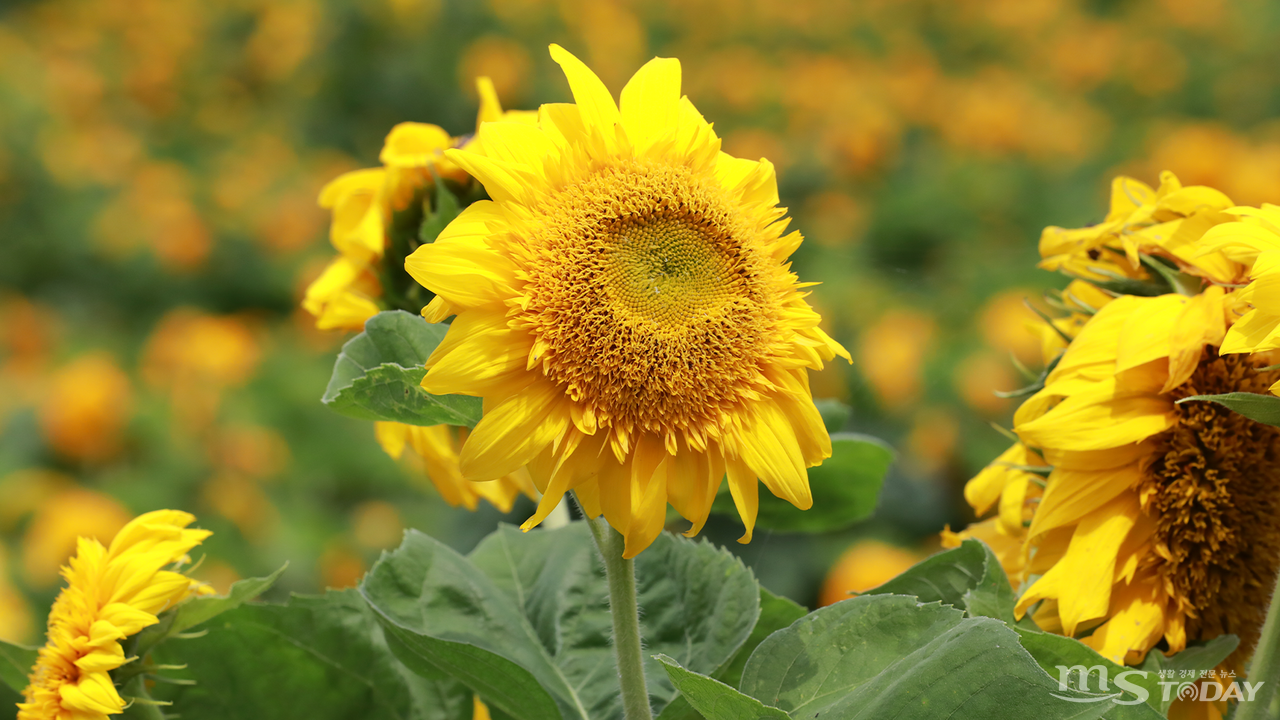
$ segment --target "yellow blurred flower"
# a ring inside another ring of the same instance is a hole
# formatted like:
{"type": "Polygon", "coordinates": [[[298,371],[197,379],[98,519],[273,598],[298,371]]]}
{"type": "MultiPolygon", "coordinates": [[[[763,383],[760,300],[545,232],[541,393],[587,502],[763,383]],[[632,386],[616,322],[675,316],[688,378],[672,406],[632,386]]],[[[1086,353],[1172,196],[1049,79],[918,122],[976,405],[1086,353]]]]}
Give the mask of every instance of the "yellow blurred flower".
{"type": "Polygon", "coordinates": [[[384,451],[394,459],[400,459],[408,446],[421,459],[427,477],[447,503],[455,507],[461,506],[474,511],[480,499],[484,499],[504,513],[510,511],[517,496],[523,493],[535,501],[538,497],[527,470],[520,468],[491,481],[473,482],[464,478],[460,465],[459,454],[466,435],[464,429],[446,425],[423,427],[390,422],[377,422],[375,426],[376,436],[384,451]]]}
{"type": "Polygon", "coordinates": [[[357,543],[365,548],[376,549],[384,549],[393,547],[399,544],[402,538],[404,527],[399,511],[389,502],[378,500],[369,500],[355,507],[352,511],[353,536],[357,543]]]}
{"type": "Polygon", "coordinates": [[[818,602],[819,606],[826,606],[848,598],[852,595],[881,586],[924,558],[919,553],[876,540],[861,540],[842,553],[830,570],[821,588],[818,602]]]}
{"type": "Polygon", "coordinates": [[[1184,272],[1224,284],[1236,283],[1243,268],[1218,252],[1205,252],[1201,238],[1212,226],[1232,219],[1224,211],[1234,205],[1227,196],[1208,186],[1183,187],[1173,173],[1163,172],[1159,189],[1155,190],[1135,179],[1121,176],[1113,180],[1110,212],[1102,223],[1079,229],[1045,228],[1040,241],[1041,267],[1092,281],[1150,278],[1149,272],[1140,264],[1140,254],[1155,254],[1175,262],[1184,272]]]}
{"type": "Polygon", "coordinates": [[[809,393],[807,370],[848,352],[825,334],[786,261],[803,240],[798,233],[785,234],[772,164],[724,155],[710,125],[681,93],[680,62],[659,57],[641,67],[622,91],[620,108],[598,76],[568,52],[553,44],[550,52],[568,79],[576,104],[542,105],[537,128],[509,121],[482,124],[478,140],[485,154],[453,150],[447,154],[481,181],[494,201],[474,203],[433,242],[416,249],[405,267],[420,284],[438,294],[423,314],[436,322],[457,313],[446,337],[428,361],[423,387],[432,393],[480,395],[490,408],[459,453],[463,477],[492,481],[526,466],[544,496],[525,530],[539,524],[573,488],[588,516],[603,516],[625,539],[624,557],[633,557],[654,541],[664,526],[668,502],[700,531],[725,473],[749,542],[757,513],[759,483],[801,509],[812,505],[805,468],[831,455],[830,441],[809,393]]]}
{"type": "Polygon", "coordinates": [[[32,614],[26,601],[12,584],[6,548],[0,543],[0,641],[20,644],[28,642],[33,629],[32,614]]]}
{"type": "Polygon", "coordinates": [[[78,461],[93,463],[109,459],[121,449],[123,433],[131,412],[133,394],[129,379],[110,356],[103,352],[94,352],[83,356],[56,370],[38,409],[40,425],[51,447],[60,454],[78,461]]]}
{"type": "Polygon", "coordinates": [[[234,523],[246,539],[255,543],[262,543],[276,531],[280,520],[279,512],[258,481],[252,478],[235,472],[219,471],[204,483],[201,494],[203,504],[218,514],[234,523]]]}
{"type": "Polygon", "coordinates": [[[53,585],[58,577],[57,569],[75,551],[79,537],[105,541],[113,537],[131,518],[129,511],[115,499],[103,493],[79,487],[72,486],[58,490],[41,502],[25,532],[22,544],[23,565],[27,581],[33,588],[42,589],[53,585]]]}
{"type": "Polygon", "coordinates": [[[1262,390],[1280,374],[1260,371],[1247,358],[1218,354],[1232,298],[1219,287],[1211,286],[1199,295],[1124,296],[1111,301],[1086,323],[1037,394],[1028,399],[1015,415],[1015,431],[1022,441],[966,486],[966,498],[979,514],[999,503],[995,528],[1001,535],[1021,540],[1023,558],[1008,569],[1015,583],[1040,574],[1015,607],[1019,617],[1038,602],[1037,623],[1072,636],[1093,630],[1083,641],[1116,662],[1138,663],[1162,637],[1172,653],[1185,647],[1189,639],[1209,639],[1228,632],[1239,635],[1242,644],[1226,665],[1239,669],[1254,649],[1280,557],[1280,503],[1269,489],[1280,480],[1275,454],[1280,432],[1209,403],[1173,404],[1188,395],[1262,390]]]}
{"type": "Polygon", "coordinates": [[[108,715],[122,712],[126,704],[113,685],[109,672],[127,661],[120,641],[159,621],[156,615],[191,595],[197,584],[178,572],[162,569],[183,561],[187,553],[211,533],[186,527],[196,519],[183,511],[163,510],[141,515],[122,528],[107,548],[94,539],[81,538],[76,555],[63,570],[67,583],[50,610],[47,643],[41,648],[18,714],[19,720],[54,720],[58,718],[105,719],[108,715]]]}
{"type": "Polygon", "coordinates": [[[224,390],[248,383],[257,368],[262,352],[257,332],[249,323],[239,317],[210,315],[190,308],[178,308],[167,313],[157,325],[145,347],[141,364],[143,377],[149,385],[168,394],[175,413],[188,427],[205,427],[214,421],[224,390]]]}
{"type": "Polygon", "coordinates": [[[896,309],[890,311],[864,332],[858,345],[856,366],[867,379],[882,405],[891,412],[899,412],[918,398],[922,389],[922,373],[924,360],[931,346],[936,327],[931,317],[919,311],[907,309],[896,309]]]}

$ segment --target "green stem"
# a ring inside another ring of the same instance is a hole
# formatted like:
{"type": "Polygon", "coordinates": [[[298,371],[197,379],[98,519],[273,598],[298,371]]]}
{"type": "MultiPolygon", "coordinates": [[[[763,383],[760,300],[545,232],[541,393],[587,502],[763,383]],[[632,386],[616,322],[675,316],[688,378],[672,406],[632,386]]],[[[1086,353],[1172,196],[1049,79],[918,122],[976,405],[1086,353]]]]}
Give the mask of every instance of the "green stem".
{"type": "Polygon", "coordinates": [[[1280,684],[1280,583],[1273,591],[1267,616],[1251,664],[1249,675],[1249,683],[1263,683],[1258,690],[1252,702],[1240,702],[1234,720],[1262,720],[1273,716],[1270,712],[1277,685],[1280,684]]]}
{"type": "Polygon", "coordinates": [[[645,679],[633,560],[623,558],[624,538],[599,518],[587,520],[597,547],[605,563],[610,599],[614,645],[626,720],[653,720],[645,679]]]}
{"type": "Polygon", "coordinates": [[[124,698],[133,700],[132,704],[124,711],[123,716],[126,720],[164,720],[165,716],[160,707],[152,702],[151,698],[146,689],[144,676],[140,675],[134,677],[126,683],[121,694],[124,698]]]}

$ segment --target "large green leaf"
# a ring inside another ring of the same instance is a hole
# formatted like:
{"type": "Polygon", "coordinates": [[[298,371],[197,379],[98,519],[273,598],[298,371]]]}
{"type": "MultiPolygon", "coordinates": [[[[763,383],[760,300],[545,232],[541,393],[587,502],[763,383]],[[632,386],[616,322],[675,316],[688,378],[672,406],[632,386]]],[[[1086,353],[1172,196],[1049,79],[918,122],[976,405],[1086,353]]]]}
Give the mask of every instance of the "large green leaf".
{"type": "Polygon", "coordinates": [[[424,363],[445,335],[448,325],[428,323],[420,317],[400,310],[378,313],[366,322],[365,330],[348,341],[337,358],[331,378],[322,400],[328,406],[339,413],[364,420],[383,420],[423,426],[444,424],[474,426],[481,418],[481,399],[457,395],[435,396],[423,390],[419,384],[425,374],[424,363]]]}
{"type": "Polygon", "coordinates": [[[28,676],[35,664],[38,653],[37,649],[10,643],[0,640],[0,682],[19,694],[25,689],[28,683],[28,676]]]}
{"type": "Polygon", "coordinates": [[[1213,402],[1226,407],[1234,412],[1261,423],[1273,426],[1280,426],[1280,397],[1270,395],[1242,392],[1233,392],[1224,394],[1191,396],[1177,401],[1178,404],[1195,401],[1202,401],[1213,402]]]}
{"type": "Polygon", "coordinates": [[[471,718],[471,692],[443,675],[428,677],[409,671],[391,654],[375,616],[355,591],[333,591],[322,597],[293,597],[287,605],[246,605],[224,613],[204,626],[209,631],[201,637],[171,640],[158,647],[154,654],[163,663],[187,666],[185,670],[164,671],[163,675],[194,680],[193,686],[157,684],[151,694],[175,704],[164,712],[179,715],[185,720],[260,720],[345,720],[351,717],[378,720],[461,720],[471,718]]]}
{"type": "MultiPolygon", "coordinates": [[[[978,540],[968,539],[956,548],[936,554],[918,563],[887,583],[866,592],[865,595],[893,594],[916,596],[921,602],[941,602],[966,611],[972,616],[987,616],[1013,624],[1016,599],[1006,575],[998,560],[987,546],[978,540]]],[[[1033,624],[1028,618],[1022,623],[1033,628],[1033,624]]]]}
{"type": "MultiPolygon", "coordinates": [[[[895,595],[858,596],[814,612],[789,627],[771,635],[755,650],[744,671],[739,690],[796,718],[852,719],[898,717],[929,717],[983,720],[996,717],[1033,717],[1039,720],[1099,717],[1114,705],[1107,695],[1063,689],[1041,669],[1021,645],[1014,630],[991,617],[967,618],[961,610],[938,603],[920,604],[915,598],[895,595]]],[[[710,720],[719,718],[699,709],[710,720]]]]}
{"type": "MultiPolygon", "coordinates": [[[[807,614],[806,609],[790,600],[776,595],[761,586],[760,591],[760,615],[748,638],[739,649],[730,662],[711,675],[711,679],[735,688],[741,679],[742,672],[752,652],[769,635],[790,625],[807,614]]],[[[702,716],[696,712],[685,697],[685,691],[681,688],[681,693],[662,710],[658,720],[699,720],[702,716]]],[[[678,681],[675,685],[680,688],[678,681]]]]}
{"type": "MultiPolygon", "coordinates": [[[[591,718],[622,718],[622,707],[615,678],[616,667],[611,643],[606,581],[586,524],[576,522],[558,530],[525,534],[505,524],[481,543],[471,555],[472,562],[521,605],[546,650],[579,690],[591,718]]],[[[711,673],[728,664],[750,635],[759,614],[759,589],[751,573],[734,556],[705,542],[695,542],[664,533],[636,559],[638,601],[642,612],[642,633],[648,653],[667,653],[695,671],[711,673]]],[[[676,693],[656,661],[649,661],[645,670],[652,706],[663,709],[676,693]]]]}
{"type": "MultiPolygon", "coordinates": [[[[423,535],[410,532],[401,548],[379,562],[367,577],[362,590],[400,645],[398,650],[408,665],[437,668],[458,677],[498,710],[514,718],[622,718],[605,579],[585,523],[573,523],[563,528],[525,533],[505,525],[478,546],[468,560],[423,535]]],[[[758,588],[750,572],[728,552],[665,534],[636,558],[637,586],[645,643],[650,652],[665,652],[706,673],[726,665],[750,634],[759,613],[758,588]]],[[[651,703],[660,710],[676,693],[655,660],[647,668],[651,703]]]]}
{"type": "MultiPolygon", "coordinates": [[[[1166,656],[1157,650],[1149,651],[1141,668],[1153,674],[1167,685],[1176,680],[1183,682],[1194,681],[1219,665],[1235,650],[1239,643],[1238,637],[1234,635],[1224,635],[1209,641],[1192,644],[1182,651],[1172,656],[1166,656]]],[[[1161,690],[1149,701],[1163,713],[1167,711],[1177,697],[1178,686],[1169,687],[1169,691],[1165,692],[1165,686],[1161,686],[1161,690]]]]}
{"type": "MultiPolygon", "coordinates": [[[[892,449],[882,441],[874,437],[852,433],[836,433],[831,435],[833,454],[820,465],[809,469],[808,476],[813,498],[813,506],[803,512],[784,500],[762,491],[755,527],[785,532],[821,532],[842,529],[871,516],[875,510],[886,473],[895,456],[892,449]]],[[[722,492],[713,503],[712,511],[736,516],[736,509],[728,492],[722,492]]]]}
{"type": "Polygon", "coordinates": [[[1021,643],[1046,673],[1069,687],[1088,692],[1120,693],[1117,703],[1104,714],[1106,720],[1160,720],[1168,706],[1161,707],[1161,691],[1158,674],[1137,668],[1124,667],[1110,661],[1076,639],[1049,633],[1019,629],[1021,643]],[[1083,677],[1079,668],[1086,668],[1083,677]]]}

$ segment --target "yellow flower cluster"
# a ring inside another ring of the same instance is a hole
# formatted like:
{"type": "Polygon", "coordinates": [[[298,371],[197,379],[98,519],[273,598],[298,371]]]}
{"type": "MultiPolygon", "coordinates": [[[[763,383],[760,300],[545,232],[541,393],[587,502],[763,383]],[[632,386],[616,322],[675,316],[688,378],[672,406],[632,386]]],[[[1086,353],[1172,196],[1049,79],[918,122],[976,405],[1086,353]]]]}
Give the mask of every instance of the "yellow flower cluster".
{"type": "MultiPolygon", "coordinates": [[[[1112,184],[1111,211],[1101,224],[1078,229],[1047,228],[1041,241],[1042,265],[1077,278],[1061,295],[1067,314],[1044,326],[1046,371],[1039,389],[1016,411],[1013,429],[1019,441],[967,484],[964,496],[978,514],[996,513],[960,534],[944,533],[944,544],[955,545],[964,536],[979,537],[991,545],[1015,584],[1025,584],[1015,613],[1032,612],[1042,628],[1076,637],[1116,662],[1138,663],[1156,646],[1172,654],[1189,642],[1234,632],[1242,643],[1225,665],[1241,670],[1257,642],[1280,560],[1280,500],[1273,491],[1280,477],[1280,429],[1252,421],[1213,403],[1176,401],[1195,395],[1265,391],[1280,379],[1265,351],[1280,347],[1280,294],[1270,288],[1280,274],[1280,208],[1235,207],[1223,193],[1202,186],[1183,187],[1172,173],[1164,173],[1158,190],[1123,176],[1112,184]]],[[[1222,709],[1206,702],[1189,709],[1215,716],[1222,709]]]]}
{"type": "Polygon", "coordinates": [[[187,528],[196,518],[182,511],[164,510],[142,514],[122,528],[107,548],[94,540],[81,538],[76,555],[62,571],[67,583],[48,615],[48,642],[42,647],[18,714],[19,720],[52,720],[65,718],[100,719],[122,712],[126,704],[114,686],[109,672],[131,661],[125,656],[121,641],[158,622],[157,615],[198,591],[200,587],[184,574],[163,569],[183,560],[189,551],[211,534],[207,531],[187,528]]]}

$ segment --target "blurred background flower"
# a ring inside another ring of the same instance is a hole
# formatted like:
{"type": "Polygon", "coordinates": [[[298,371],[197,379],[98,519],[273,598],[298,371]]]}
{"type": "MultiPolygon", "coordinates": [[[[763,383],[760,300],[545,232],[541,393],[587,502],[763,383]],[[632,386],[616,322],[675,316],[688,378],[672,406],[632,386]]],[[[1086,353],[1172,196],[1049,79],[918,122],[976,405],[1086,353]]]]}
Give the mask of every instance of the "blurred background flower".
{"type": "MultiPolygon", "coordinates": [[[[108,538],[125,518],[163,506],[189,509],[214,531],[196,575],[218,587],[292,563],[279,591],[350,585],[404,527],[418,527],[465,551],[501,519],[522,522],[533,506],[522,497],[505,517],[486,502],[474,513],[450,505],[380,450],[372,425],[336,416],[318,403],[343,334],[319,331],[298,303],[333,256],[319,190],[343,172],[377,166],[386,134],[401,121],[433,123],[460,137],[475,128],[478,77],[489,76],[505,108],[524,109],[570,97],[545,48],[554,41],[580,55],[615,91],[651,55],[681,57],[687,89],[735,156],[770,158],[778,167],[782,199],[808,238],[794,260],[832,334],[854,352],[854,366],[834,364],[812,378],[816,396],[840,398],[854,406],[847,428],[888,438],[900,452],[875,519],[847,531],[814,537],[765,534],[739,551],[770,588],[813,606],[826,579],[882,560],[843,553],[861,538],[914,549],[948,523],[962,528],[971,517],[959,489],[1008,443],[990,424],[1009,425],[1010,403],[992,394],[1024,384],[1010,356],[1035,369],[1046,334],[1025,331],[1039,322],[1023,302],[1064,281],[1034,268],[1042,226],[1080,227],[1107,215],[1107,178],[1125,173],[1156,187],[1161,169],[1249,204],[1280,201],[1280,81],[1274,73],[1280,6],[1260,0],[999,0],[991,2],[796,0],[304,0],[201,3],[190,0],[45,0],[6,3],[0,18],[0,372],[0,638],[30,641],[54,593],[69,532],[108,538]]],[[[731,521],[706,528],[721,543],[737,537],[731,521]]]]}

